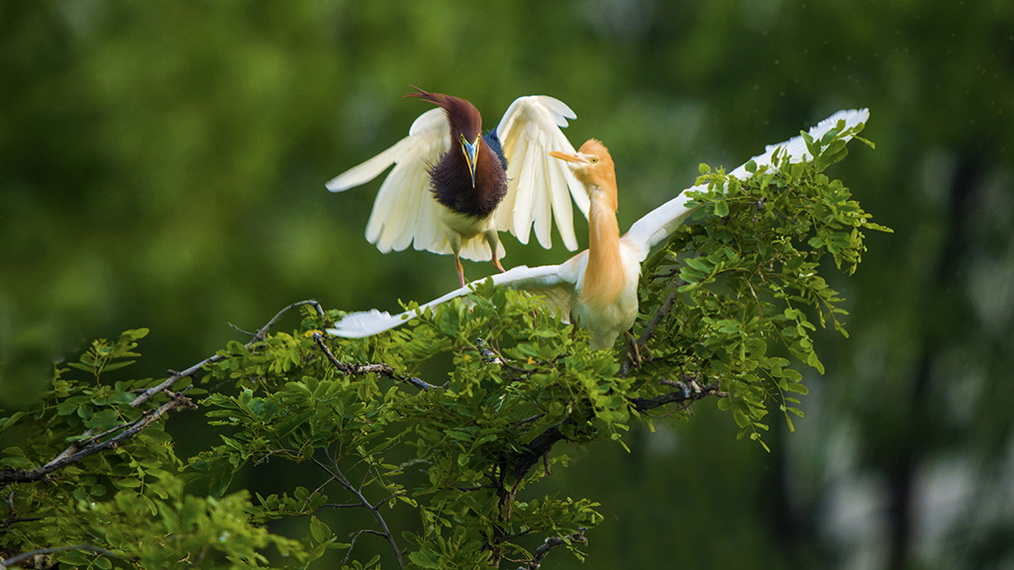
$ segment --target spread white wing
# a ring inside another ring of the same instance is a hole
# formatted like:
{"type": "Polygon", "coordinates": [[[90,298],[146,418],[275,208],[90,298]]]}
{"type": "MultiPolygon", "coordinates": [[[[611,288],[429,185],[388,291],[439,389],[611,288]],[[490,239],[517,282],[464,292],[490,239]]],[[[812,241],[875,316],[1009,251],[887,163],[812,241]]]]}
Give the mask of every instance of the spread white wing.
{"type": "MultiPolygon", "coordinates": [[[[561,310],[563,315],[568,315],[570,298],[578,272],[576,266],[580,258],[586,257],[583,251],[564,264],[534,267],[517,266],[503,273],[494,274],[490,277],[495,285],[535,291],[545,295],[549,304],[553,307],[561,310]]],[[[375,309],[368,311],[351,313],[335,323],[334,327],[325,331],[331,334],[342,337],[359,338],[374,335],[398,326],[426,310],[458,297],[465,296],[484,280],[474,281],[414,309],[393,315],[375,309]]]]}
{"type": "Polygon", "coordinates": [[[366,229],[366,238],[384,253],[404,250],[415,241],[415,248],[440,253],[452,253],[445,231],[440,222],[440,206],[431,196],[428,170],[449,147],[449,126],[443,109],[435,108],[420,115],[413,123],[407,136],[376,156],[330,180],[326,186],[332,192],[341,192],[368,182],[394,165],[378,192],[366,229]]]}
{"type": "Polygon", "coordinates": [[[505,112],[496,130],[507,161],[508,192],[495,213],[497,229],[510,232],[527,245],[533,226],[538,241],[545,249],[552,246],[551,231],[554,219],[565,246],[572,251],[578,248],[574,231],[571,198],[587,218],[589,199],[586,192],[565,163],[548,156],[550,150],[574,152],[574,147],[560,129],[577,116],[566,104],[549,96],[524,96],[515,100],[505,112]]]}
{"type": "MultiPolygon", "coordinates": [[[[665,239],[694,211],[686,206],[689,201],[688,192],[706,190],[706,185],[697,185],[684,190],[676,197],[656,208],[634,223],[622,239],[638,250],[640,262],[646,258],[651,248],[665,239]]],[[[793,163],[806,162],[813,158],[806,148],[805,140],[801,135],[784,142],[766,146],[765,152],[750,159],[759,167],[771,165],[776,152],[781,148],[793,163]]],[[[868,109],[840,111],[825,119],[809,129],[808,135],[817,141],[843,120],[845,124],[839,132],[851,129],[861,123],[865,123],[870,115],[868,109]]],[[[728,174],[744,181],[751,176],[744,163],[728,174]]],[[[844,139],[849,140],[852,135],[846,135],[844,139]]]]}

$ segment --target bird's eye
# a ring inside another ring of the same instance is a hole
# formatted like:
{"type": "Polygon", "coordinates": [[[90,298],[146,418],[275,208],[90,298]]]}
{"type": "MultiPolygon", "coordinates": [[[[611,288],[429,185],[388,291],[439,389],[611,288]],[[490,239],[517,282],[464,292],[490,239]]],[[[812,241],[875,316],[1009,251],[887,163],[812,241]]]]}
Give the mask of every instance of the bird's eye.
{"type": "Polygon", "coordinates": [[[589,162],[592,164],[596,164],[599,162],[599,158],[595,156],[591,156],[590,158],[589,156],[589,162]]]}

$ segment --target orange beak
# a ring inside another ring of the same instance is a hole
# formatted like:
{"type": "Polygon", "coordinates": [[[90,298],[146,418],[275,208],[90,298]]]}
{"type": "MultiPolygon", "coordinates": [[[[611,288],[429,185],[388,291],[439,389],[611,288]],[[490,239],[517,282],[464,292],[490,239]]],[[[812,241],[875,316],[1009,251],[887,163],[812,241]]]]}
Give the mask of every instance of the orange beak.
{"type": "Polygon", "coordinates": [[[560,151],[550,151],[548,154],[553,157],[564,161],[584,165],[588,164],[588,162],[582,155],[575,153],[568,153],[560,151]]]}

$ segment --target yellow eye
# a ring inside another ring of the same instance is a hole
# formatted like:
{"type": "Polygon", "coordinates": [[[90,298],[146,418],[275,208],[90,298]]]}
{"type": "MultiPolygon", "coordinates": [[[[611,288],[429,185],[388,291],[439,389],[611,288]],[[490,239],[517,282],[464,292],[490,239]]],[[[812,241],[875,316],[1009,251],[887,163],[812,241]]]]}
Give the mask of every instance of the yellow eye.
{"type": "Polygon", "coordinates": [[[599,162],[599,158],[595,156],[591,156],[590,158],[589,156],[589,162],[592,164],[596,164],[599,162]]]}

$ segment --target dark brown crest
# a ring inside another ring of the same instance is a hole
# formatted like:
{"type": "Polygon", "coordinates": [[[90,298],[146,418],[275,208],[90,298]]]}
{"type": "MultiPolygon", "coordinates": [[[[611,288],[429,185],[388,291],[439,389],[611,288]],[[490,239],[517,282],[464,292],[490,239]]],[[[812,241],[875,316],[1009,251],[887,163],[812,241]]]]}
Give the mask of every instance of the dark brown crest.
{"type": "Polygon", "coordinates": [[[430,93],[416,87],[416,92],[408,93],[404,96],[416,98],[429,102],[443,109],[447,116],[451,128],[450,133],[452,144],[458,142],[458,135],[464,135],[469,142],[474,141],[481,132],[482,124],[481,116],[477,108],[468,101],[464,99],[440,93],[430,93]]]}

